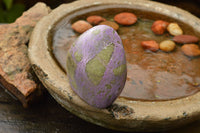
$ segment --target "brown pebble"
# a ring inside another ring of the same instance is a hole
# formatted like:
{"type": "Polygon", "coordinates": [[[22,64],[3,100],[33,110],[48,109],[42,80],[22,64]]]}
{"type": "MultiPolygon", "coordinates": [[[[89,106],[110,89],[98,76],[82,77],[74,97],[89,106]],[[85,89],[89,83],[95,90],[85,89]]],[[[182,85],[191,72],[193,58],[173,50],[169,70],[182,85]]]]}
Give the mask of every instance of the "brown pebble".
{"type": "Polygon", "coordinates": [[[100,16],[95,15],[93,16],[86,17],[88,18],[86,19],[89,23],[93,25],[97,25],[102,22],[105,21],[106,21],[106,19],[100,16]]]}
{"type": "Polygon", "coordinates": [[[137,16],[135,14],[127,12],[124,12],[120,13],[116,15],[115,14],[114,20],[118,23],[122,25],[131,25],[135,23],[136,23],[137,19],[137,16]]]}
{"type": "Polygon", "coordinates": [[[167,27],[169,24],[168,22],[162,20],[158,20],[156,21],[152,24],[151,30],[156,34],[159,35],[165,34],[163,33],[166,31],[167,27]]]}
{"type": "Polygon", "coordinates": [[[200,50],[198,45],[194,44],[184,44],[181,48],[182,51],[185,55],[193,57],[196,56],[200,56],[200,50]]]}
{"type": "Polygon", "coordinates": [[[111,27],[115,30],[118,30],[119,26],[117,23],[110,21],[104,21],[99,24],[101,25],[106,25],[111,27]]]}
{"type": "Polygon", "coordinates": [[[86,21],[82,20],[80,20],[76,21],[75,23],[73,23],[71,27],[72,27],[72,29],[79,33],[82,33],[86,31],[91,28],[92,28],[92,25],[86,21]]]}
{"type": "Polygon", "coordinates": [[[188,35],[177,35],[179,36],[175,36],[173,39],[173,41],[176,41],[174,42],[182,44],[189,43],[195,43],[199,41],[199,40],[196,36],[188,35]]]}
{"type": "Polygon", "coordinates": [[[149,50],[153,52],[157,52],[155,51],[159,50],[159,45],[156,41],[152,40],[148,41],[143,41],[141,42],[141,46],[145,49],[149,50]]]}

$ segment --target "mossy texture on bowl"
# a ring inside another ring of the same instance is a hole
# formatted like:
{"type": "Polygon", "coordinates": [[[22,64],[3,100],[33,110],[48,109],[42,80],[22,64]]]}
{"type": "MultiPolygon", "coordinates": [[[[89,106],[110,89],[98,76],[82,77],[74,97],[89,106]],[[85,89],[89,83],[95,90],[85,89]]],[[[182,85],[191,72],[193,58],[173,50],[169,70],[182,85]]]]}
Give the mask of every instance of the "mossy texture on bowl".
{"type": "Polygon", "coordinates": [[[107,128],[123,131],[153,131],[168,130],[188,123],[198,119],[200,115],[200,93],[197,93],[191,96],[173,100],[152,102],[152,101],[137,101],[125,99],[119,97],[108,109],[98,109],[91,106],[84,102],[71,88],[69,84],[69,80],[66,74],[57,63],[52,55],[51,49],[52,37],[52,30],[58,22],[69,15],[76,13],[78,15],[106,8],[119,8],[130,9],[140,11],[151,12],[157,15],[167,16],[168,17],[184,23],[194,28],[194,32],[200,33],[200,20],[189,13],[178,8],[146,0],[127,0],[123,1],[119,0],[81,0],[68,4],[64,4],[55,9],[48,15],[43,18],[36,26],[32,34],[31,40],[29,44],[29,56],[34,69],[37,75],[42,82],[56,101],[69,111],[85,120],[107,128]]]}

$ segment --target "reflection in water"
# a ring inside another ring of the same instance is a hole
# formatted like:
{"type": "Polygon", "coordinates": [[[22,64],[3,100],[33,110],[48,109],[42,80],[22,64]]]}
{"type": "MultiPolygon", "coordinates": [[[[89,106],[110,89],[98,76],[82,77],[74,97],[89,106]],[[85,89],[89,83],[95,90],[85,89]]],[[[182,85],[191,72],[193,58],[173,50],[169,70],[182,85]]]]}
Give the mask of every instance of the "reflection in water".
{"type": "Polygon", "coordinates": [[[157,72],[153,69],[146,69],[146,70],[138,65],[128,64],[127,70],[128,68],[127,80],[124,89],[121,94],[122,97],[125,97],[139,99],[148,99],[150,100],[155,99],[159,100],[160,99],[170,99],[185,96],[190,95],[198,91],[198,90],[195,85],[192,84],[195,84],[193,83],[200,82],[200,78],[198,77],[193,78],[190,76],[186,74],[180,75],[166,71],[159,71],[157,72]]]}

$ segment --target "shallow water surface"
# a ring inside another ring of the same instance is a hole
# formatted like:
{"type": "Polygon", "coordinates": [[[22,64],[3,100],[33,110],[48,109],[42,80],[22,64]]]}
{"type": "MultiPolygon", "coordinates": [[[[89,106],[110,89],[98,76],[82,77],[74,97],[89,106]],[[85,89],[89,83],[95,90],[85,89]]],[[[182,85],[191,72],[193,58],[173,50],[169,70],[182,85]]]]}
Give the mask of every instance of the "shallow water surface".
{"type": "MultiPolygon", "coordinates": [[[[148,19],[142,14],[136,12],[138,19],[137,23],[131,26],[120,26],[118,33],[122,40],[126,54],[127,64],[127,80],[124,89],[121,94],[120,97],[131,99],[146,100],[166,100],[179,98],[187,96],[194,94],[199,91],[200,87],[200,58],[190,58],[186,56],[182,53],[180,49],[181,45],[176,44],[176,48],[173,52],[169,53],[159,51],[154,53],[152,52],[146,51],[140,46],[141,41],[150,40],[155,40],[158,42],[168,39],[173,39],[168,33],[160,36],[156,35],[151,31],[151,26],[154,20],[148,19]]],[[[107,11],[103,10],[78,16],[71,16],[67,17],[60,21],[54,29],[53,42],[53,54],[60,65],[65,71],[66,62],[66,58],[67,52],[71,45],[77,38],[80,35],[76,33],[71,29],[71,23],[76,20],[80,19],[84,19],[91,14],[100,15],[104,17],[108,20],[113,21],[113,16],[121,10],[114,9],[108,9],[113,11],[107,11]]],[[[189,34],[194,35],[193,29],[187,30],[191,28],[181,22],[180,24],[185,34],[189,34]]],[[[121,9],[122,12],[126,9],[121,9]]],[[[129,9],[128,11],[135,12],[129,9]]],[[[174,21],[170,19],[169,21],[174,21]]]]}

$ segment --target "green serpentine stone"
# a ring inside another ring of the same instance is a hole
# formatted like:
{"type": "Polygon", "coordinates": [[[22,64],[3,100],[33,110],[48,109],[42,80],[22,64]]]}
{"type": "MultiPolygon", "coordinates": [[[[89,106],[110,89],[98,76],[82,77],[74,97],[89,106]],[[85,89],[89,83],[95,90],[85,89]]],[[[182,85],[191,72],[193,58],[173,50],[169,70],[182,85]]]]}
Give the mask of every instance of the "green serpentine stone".
{"type": "Polygon", "coordinates": [[[99,29],[95,30],[92,32],[92,34],[97,35],[99,34],[101,30],[99,29]]]}
{"type": "Polygon", "coordinates": [[[86,65],[86,72],[89,79],[94,85],[98,85],[100,82],[105,72],[107,64],[109,63],[111,57],[114,50],[114,44],[111,44],[109,45],[104,49],[97,54],[94,58],[89,61],[88,62],[86,65]]]}
{"type": "Polygon", "coordinates": [[[82,59],[82,55],[80,53],[76,52],[75,51],[74,57],[75,55],[75,58],[79,63],[82,59]]]}
{"type": "Polygon", "coordinates": [[[114,75],[116,76],[120,76],[126,69],[126,66],[127,65],[123,64],[119,66],[113,70],[114,75]]]}
{"type": "Polygon", "coordinates": [[[111,89],[113,87],[109,84],[106,84],[106,89],[111,89]]]}

